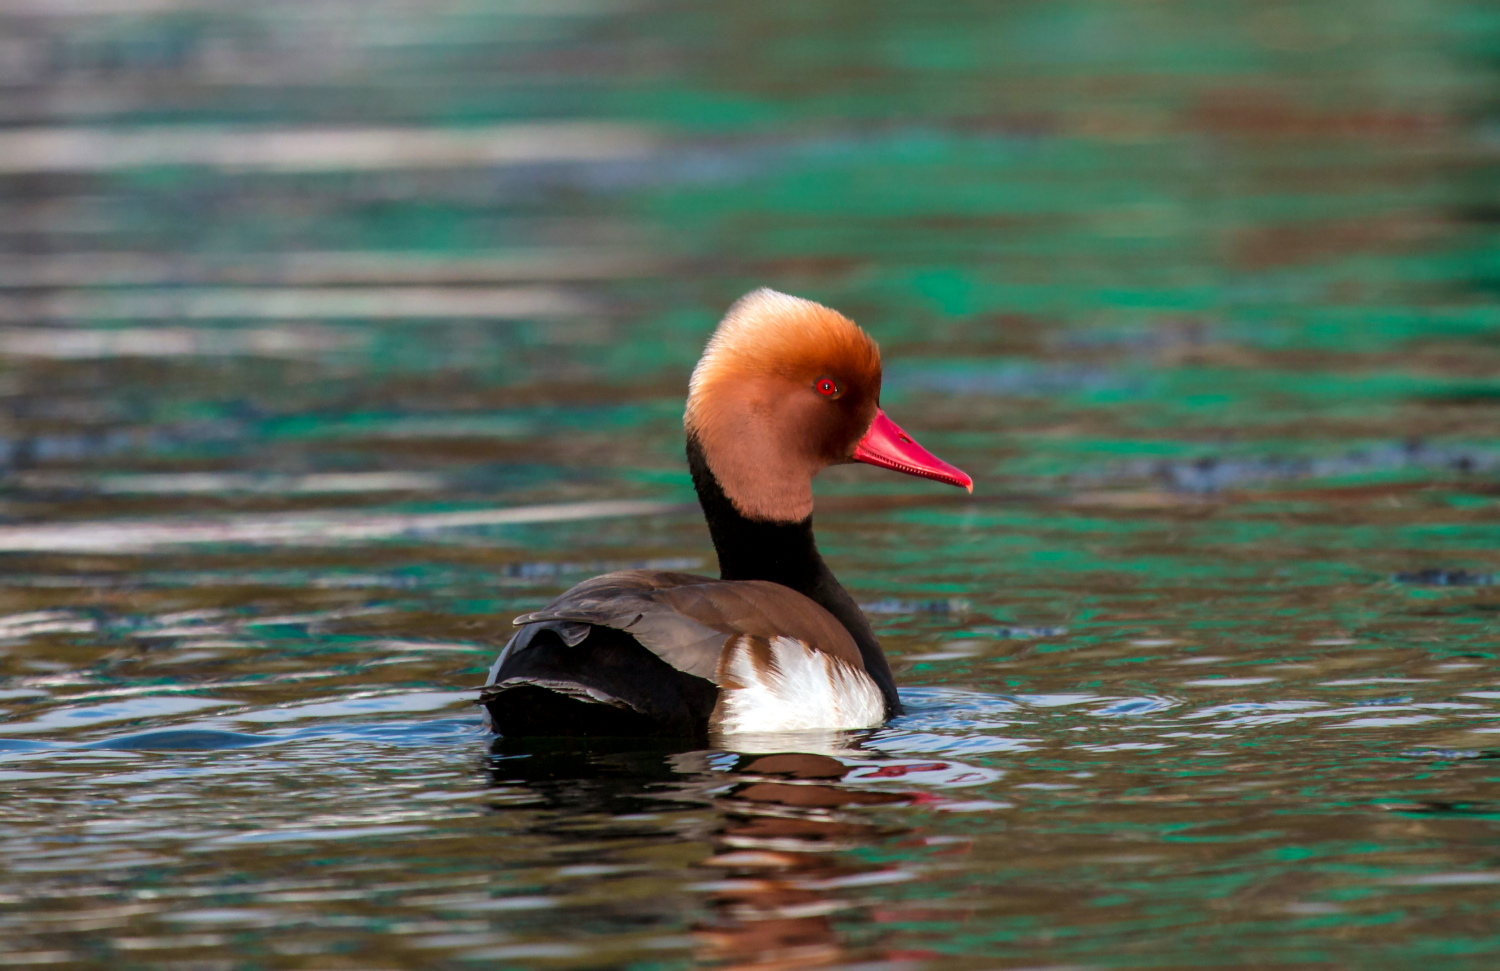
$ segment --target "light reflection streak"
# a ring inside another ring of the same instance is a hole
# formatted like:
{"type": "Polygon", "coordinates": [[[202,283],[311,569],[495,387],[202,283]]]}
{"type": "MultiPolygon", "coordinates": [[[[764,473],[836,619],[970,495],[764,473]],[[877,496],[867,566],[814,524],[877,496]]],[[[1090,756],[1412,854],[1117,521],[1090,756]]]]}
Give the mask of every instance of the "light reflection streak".
{"type": "MultiPolygon", "coordinates": [[[[336,319],[510,319],[584,316],[595,309],[590,302],[572,293],[546,286],[480,287],[371,286],[327,287],[190,287],[101,292],[72,291],[0,298],[0,321],[17,324],[45,321],[107,320],[336,319]]],[[[297,328],[248,332],[271,349],[313,341],[348,343],[347,336],[297,328]]],[[[17,327],[5,330],[2,352],[42,356],[48,346],[42,338],[59,332],[17,327]]],[[[111,341],[111,332],[80,332],[73,340],[111,341]]],[[[185,339],[172,328],[146,328],[141,333],[164,333],[181,342],[185,339]]],[[[217,335],[200,331],[197,339],[207,344],[217,335]]],[[[233,345],[233,332],[217,336],[233,345]]]]}
{"type": "Polygon", "coordinates": [[[63,473],[28,473],[15,477],[18,484],[29,489],[55,489],[84,490],[107,494],[199,494],[248,493],[280,495],[436,491],[446,487],[448,480],[438,475],[412,471],[379,471],[375,472],[317,473],[298,475],[210,472],[164,473],[117,473],[90,477],[63,473]]]}
{"type": "Polygon", "coordinates": [[[472,252],[457,256],[425,251],[301,251],[237,255],[214,260],[187,254],[84,252],[42,256],[10,255],[0,267],[0,288],[67,288],[227,284],[266,286],[395,285],[426,285],[546,282],[622,279],[647,275],[663,268],[661,259],[637,252],[602,249],[568,249],[552,251],[472,252]]]}
{"type": "Polygon", "coordinates": [[[414,127],[254,127],[177,125],[120,129],[80,127],[14,128],[0,133],[0,174],[107,171],[160,166],[190,166],[283,172],[420,169],[641,159],[655,151],[657,140],[639,126],[587,121],[549,121],[453,128],[414,127]]]}
{"type": "Polygon", "coordinates": [[[681,504],[647,500],[614,500],[451,512],[378,514],[341,512],[297,513],[229,516],[213,520],[109,520],[0,527],[0,552],[55,552],[136,553],[187,545],[223,543],[293,546],[319,546],[337,542],[371,541],[439,530],[574,521],[671,513],[686,508],[681,504]]]}
{"type": "MultiPolygon", "coordinates": [[[[366,343],[362,335],[306,325],[238,328],[232,330],[198,329],[186,327],[134,327],[105,330],[68,329],[45,327],[11,327],[0,329],[0,355],[18,358],[69,360],[133,358],[229,357],[302,358],[315,354],[354,349],[366,343]]],[[[43,312],[29,318],[25,309],[27,301],[7,302],[0,297],[0,318],[33,319],[49,315],[43,312]]],[[[73,313],[59,313],[58,318],[72,319],[73,313]]]]}

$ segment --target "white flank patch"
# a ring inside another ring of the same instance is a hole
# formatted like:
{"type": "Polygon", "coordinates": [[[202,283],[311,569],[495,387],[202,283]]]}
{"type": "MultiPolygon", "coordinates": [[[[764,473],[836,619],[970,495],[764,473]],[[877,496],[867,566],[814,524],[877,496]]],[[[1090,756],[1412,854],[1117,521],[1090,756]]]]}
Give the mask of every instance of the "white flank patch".
{"type": "Polygon", "coordinates": [[[884,701],[877,685],[862,671],[854,670],[790,637],[778,636],[770,641],[775,670],[763,675],[751,661],[747,641],[740,637],[730,646],[723,670],[724,675],[745,687],[723,690],[718,730],[727,733],[757,733],[822,729],[857,729],[881,726],[885,719],[884,701]]]}

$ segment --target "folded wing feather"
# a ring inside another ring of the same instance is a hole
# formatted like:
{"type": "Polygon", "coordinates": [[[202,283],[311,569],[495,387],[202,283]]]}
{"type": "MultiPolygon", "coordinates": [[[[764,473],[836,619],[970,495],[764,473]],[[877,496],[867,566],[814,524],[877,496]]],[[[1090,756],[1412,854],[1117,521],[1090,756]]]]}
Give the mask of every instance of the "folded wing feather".
{"type": "MultiPolygon", "coordinates": [[[[564,624],[586,624],[624,630],[649,650],[679,670],[718,683],[721,656],[728,641],[735,637],[788,638],[862,671],[863,665],[857,646],[843,625],[820,605],[792,589],[766,581],[724,581],[696,575],[659,571],[633,570],[606,574],[580,583],[542,609],[515,618],[514,624],[535,629],[564,624]]],[[[519,634],[505,652],[524,650],[529,639],[519,634]]],[[[576,629],[566,627],[560,633],[576,636],[576,629]]]]}

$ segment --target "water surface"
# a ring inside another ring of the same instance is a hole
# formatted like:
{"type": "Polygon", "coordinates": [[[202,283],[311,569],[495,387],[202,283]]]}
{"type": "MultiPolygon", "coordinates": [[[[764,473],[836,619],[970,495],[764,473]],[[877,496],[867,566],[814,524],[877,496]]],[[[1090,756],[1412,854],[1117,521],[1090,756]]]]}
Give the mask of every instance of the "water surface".
{"type": "Polygon", "coordinates": [[[1499,777],[1500,313],[1497,309],[1496,19],[1479,5],[1369,1],[1284,4],[412,3],[48,0],[0,9],[0,964],[9,966],[211,969],[846,967],[911,968],[1487,968],[1500,951],[1499,777]],[[486,736],[471,700],[511,618],[595,572],[627,566],[714,570],[681,455],[680,411],[687,373],[722,308],[762,284],[839,306],[882,341],[890,414],[977,479],[975,496],[862,468],[833,469],[819,484],[818,538],[882,635],[910,712],[882,730],[841,737],[744,740],[707,750],[528,745],[486,736]]]}

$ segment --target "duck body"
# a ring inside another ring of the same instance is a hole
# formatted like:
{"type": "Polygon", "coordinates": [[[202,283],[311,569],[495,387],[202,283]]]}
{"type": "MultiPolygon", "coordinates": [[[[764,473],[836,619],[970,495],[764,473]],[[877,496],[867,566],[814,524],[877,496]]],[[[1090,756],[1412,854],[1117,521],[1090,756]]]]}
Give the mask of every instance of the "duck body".
{"type": "Polygon", "coordinates": [[[700,735],[706,732],[782,731],[819,728],[868,728],[885,722],[889,708],[877,682],[866,671],[853,640],[830,613],[797,592],[767,581],[728,581],[695,575],[652,571],[626,571],[599,576],[577,586],[541,610],[517,619],[523,626],[497,662],[485,698],[494,728],[506,735],[569,734],[700,735]],[[520,690],[533,695],[524,708],[515,704],[520,690]]]}
{"type": "Polygon", "coordinates": [[[688,464],[719,560],[720,578],[646,569],[621,571],[583,581],[539,610],[514,618],[519,629],[496,659],[479,699],[494,730],[506,736],[676,736],[876,727],[902,711],[893,676],[870,624],[820,556],[812,531],[810,480],[819,468],[840,461],[862,461],[970,487],[969,477],[921,449],[878,409],[879,351],[852,322],[817,304],[763,290],[748,295],[732,308],[694,373],[687,418],[688,464]],[[782,365],[756,369],[744,364],[746,337],[760,338],[753,353],[782,365]],[[764,327],[767,312],[782,332],[764,327]],[[798,363],[797,351],[819,359],[798,363]],[[718,388],[722,399],[704,400],[718,388]]]}

